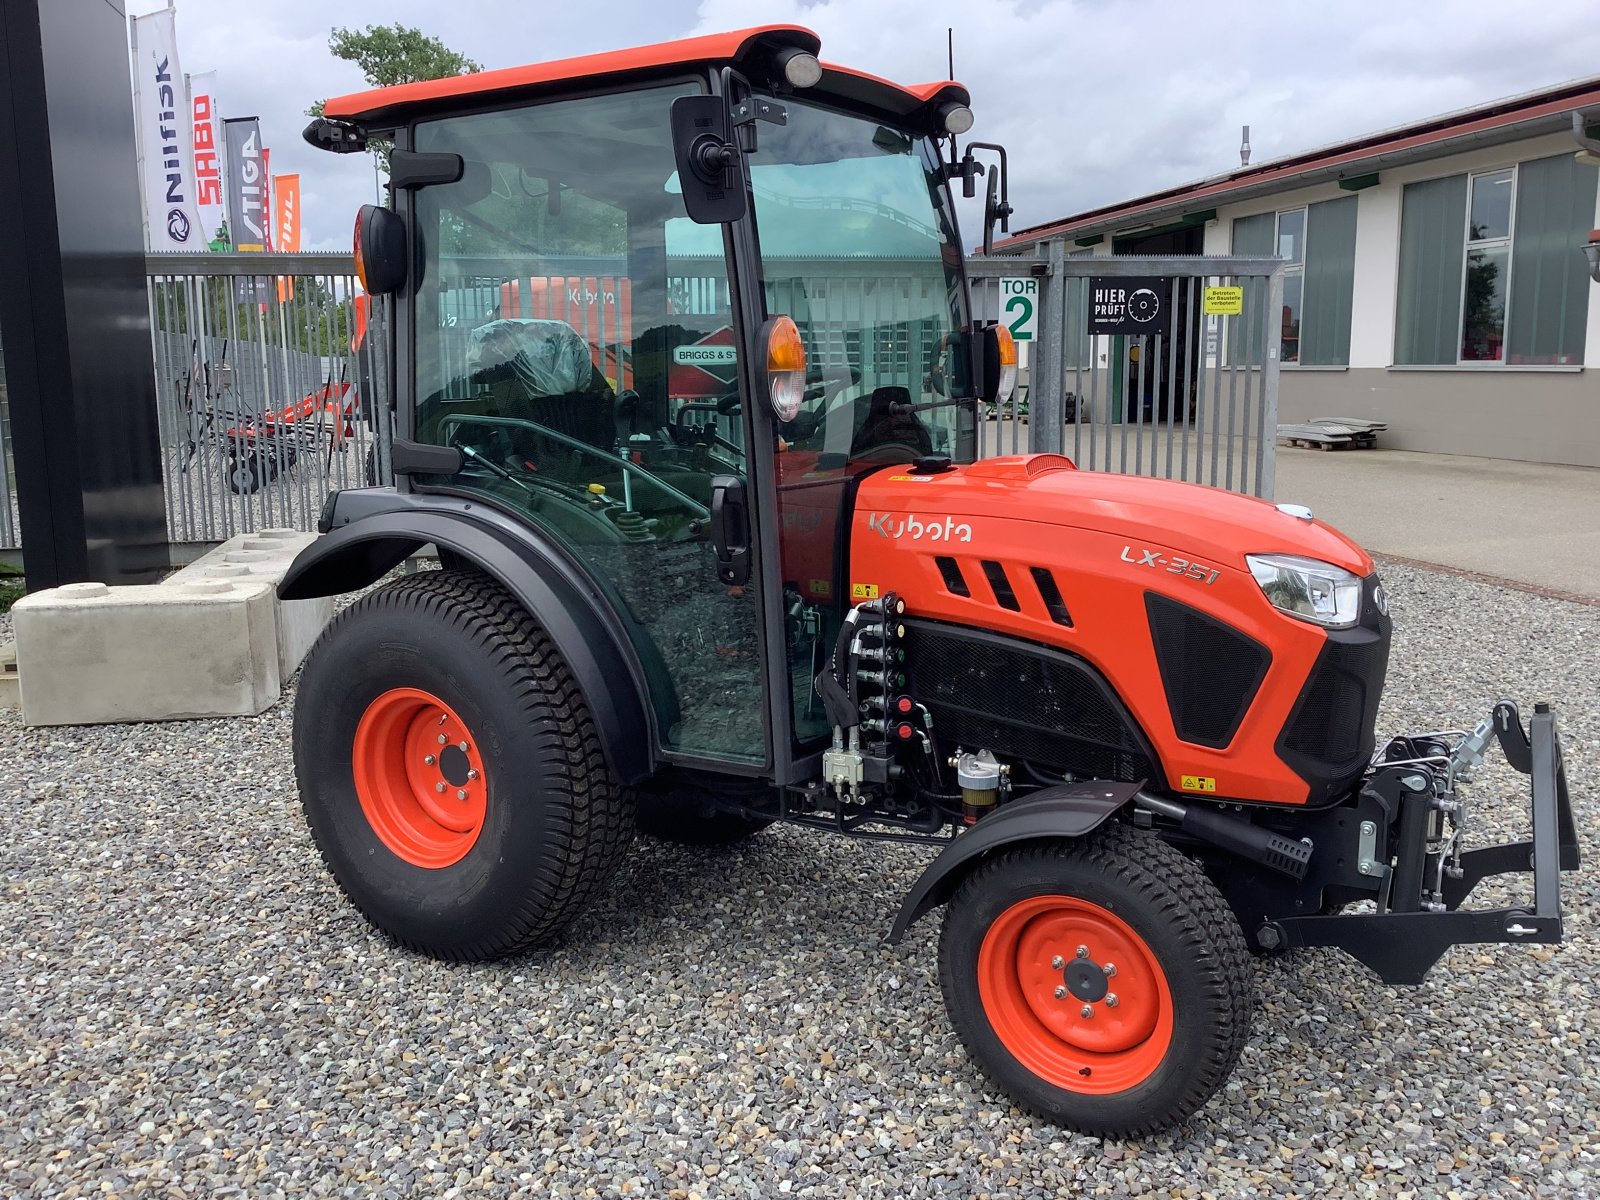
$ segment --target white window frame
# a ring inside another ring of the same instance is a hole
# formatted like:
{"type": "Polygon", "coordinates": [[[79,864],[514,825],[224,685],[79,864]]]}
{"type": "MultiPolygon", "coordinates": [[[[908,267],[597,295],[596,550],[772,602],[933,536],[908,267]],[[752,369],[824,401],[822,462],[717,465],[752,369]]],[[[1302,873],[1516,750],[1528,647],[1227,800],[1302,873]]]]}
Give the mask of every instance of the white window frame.
{"type": "Polygon", "coordinates": [[[1469,172],[1462,234],[1463,238],[1462,274],[1458,304],[1460,327],[1456,334],[1457,366],[1472,368],[1499,368],[1508,365],[1506,346],[1511,326],[1512,294],[1510,284],[1513,266],[1517,204],[1520,187],[1520,163],[1513,163],[1469,172]],[[1505,300],[1501,344],[1502,354],[1499,360],[1466,359],[1461,356],[1466,317],[1466,288],[1470,255],[1473,249],[1493,248],[1504,246],[1506,254],[1505,300]],[[1471,232],[1474,187],[1477,179],[1508,171],[1510,175],[1511,194],[1506,233],[1503,237],[1472,239],[1471,232]]]}
{"type": "MultiPolygon", "coordinates": [[[[1274,252],[1281,247],[1282,217],[1298,212],[1301,216],[1300,255],[1298,262],[1286,263],[1283,269],[1286,284],[1290,275],[1301,279],[1299,312],[1301,325],[1303,329],[1305,303],[1304,270],[1309,248],[1309,205],[1301,205],[1297,207],[1276,211],[1274,223],[1274,252]]],[[[1299,344],[1302,339],[1296,338],[1296,359],[1288,360],[1282,358],[1280,349],[1280,365],[1296,369],[1300,364],[1299,344]]]]}

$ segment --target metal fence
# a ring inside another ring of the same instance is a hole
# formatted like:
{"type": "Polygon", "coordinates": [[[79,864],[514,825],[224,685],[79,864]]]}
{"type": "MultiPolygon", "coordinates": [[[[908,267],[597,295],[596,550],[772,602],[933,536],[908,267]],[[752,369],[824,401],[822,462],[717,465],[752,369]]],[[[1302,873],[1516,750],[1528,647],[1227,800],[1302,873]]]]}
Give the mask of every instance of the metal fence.
{"type": "MultiPolygon", "coordinates": [[[[976,319],[1015,321],[1022,308],[999,293],[1003,277],[1034,280],[1036,320],[1016,395],[980,427],[982,454],[1063,451],[1084,468],[1193,480],[1268,497],[1272,496],[1283,273],[1279,259],[1069,256],[1055,243],[1043,259],[973,259],[969,264],[976,319]],[[1090,333],[1095,281],[1157,276],[1166,282],[1163,308],[1144,335],[1090,333]],[[1236,314],[1227,310],[1215,288],[1238,288],[1236,314]]],[[[209,543],[266,526],[312,528],[328,491],[388,479],[389,396],[379,310],[370,314],[373,334],[354,350],[359,321],[351,255],[169,255],[148,257],[149,294],[170,539],[175,543],[209,543]]],[[[927,356],[935,330],[921,328],[926,296],[877,286],[883,264],[840,262],[810,304],[815,327],[840,331],[823,356],[888,355],[876,373],[904,359],[908,373],[927,356]]],[[[589,315],[542,311],[569,289],[530,279],[522,296],[497,278],[482,296],[465,287],[456,299],[474,311],[514,312],[596,321],[595,341],[624,374],[632,334],[626,282],[609,259],[582,274],[583,291],[598,296],[589,315]],[[603,302],[615,277],[611,315],[603,302]]],[[[19,546],[6,408],[0,390],[0,549],[19,546]]],[[[724,309],[726,294],[695,291],[713,273],[695,259],[675,264],[676,304],[724,309]]]]}
{"type": "Polygon", "coordinates": [[[1070,256],[1055,242],[1044,259],[1005,258],[969,261],[976,319],[1021,324],[1027,305],[1036,305],[1035,328],[1016,395],[986,422],[982,450],[987,454],[1051,451],[1068,454],[1080,468],[1150,475],[1204,483],[1269,498],[1273,496],[1283,284],[1282,260],[1229,257],[1070,256]],[[1158,310],[1149,321],[1150,333],[1091,333],[1102,315],[1098,292],[1130,278],[1157,280],[1158,310]],[[1002,279],[1033,279],[1036,290],[1019,304],[1002,292],[1002,279]]]}
{"type": "Polygon", "coordinates": [[[251,255],[160,255],[147,258],[157,397],[170,537],[174,543],[213,542],[264,527],[313,528],[328,491],[384,478],[388,458],[387,391],[383,355],[376,352],[381,313],[364,313],[349,255],[251,255]],[[365,320],[375,332],[355,348],[365,320]]]}

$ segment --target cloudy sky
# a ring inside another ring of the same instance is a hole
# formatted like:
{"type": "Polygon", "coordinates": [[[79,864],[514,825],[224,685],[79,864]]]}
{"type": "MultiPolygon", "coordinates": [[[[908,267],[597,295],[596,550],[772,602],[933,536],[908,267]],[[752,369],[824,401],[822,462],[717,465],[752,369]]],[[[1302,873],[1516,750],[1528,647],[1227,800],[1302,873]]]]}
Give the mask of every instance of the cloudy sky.
{"type": "MultiPolygon", "coordinates": [[[[1538,5],[1427,0],[1344,0],[1336,4],[1083,0],[835,0],[591,0],[586,3],[530,3],[526,0],[288,0],[246,5],[236,0],[175,0],[182,67],[190,74],[215,69],[224,116],[260,116],[275,172],[301,172],[306,249],[345,249],[355,208],[374,196],[371,160],[313,152],[299,137],[310,101],[366,87],[357,69],[327,52],[330,26],[399,23],[416,26],[492,69],[775,21],[804,24],[822,35],[823,57],[908,83],[944,77],[947,25],[956,28],[956,75],[972,90],[977,122],[972,136],[1008,145],[1016,229],[1237,166],[1240,125],[1250,124],[1254,161],[1600,72],[1600,27],[1593,0],[1544,0],[1538,5]]],[[[154,0],[127,0],[130,15],[165,7],[154,0]]]]}

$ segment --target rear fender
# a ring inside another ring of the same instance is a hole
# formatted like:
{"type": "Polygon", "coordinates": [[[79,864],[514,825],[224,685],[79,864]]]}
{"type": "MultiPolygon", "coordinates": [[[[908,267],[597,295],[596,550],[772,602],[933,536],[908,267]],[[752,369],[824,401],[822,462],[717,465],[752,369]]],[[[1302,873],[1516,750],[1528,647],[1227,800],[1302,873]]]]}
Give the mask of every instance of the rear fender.
{"type": "Polygon", "coordinates": [[[545,630],[571,670],[598,727],[606,760],[614,777],[624,784],[638,783],[653,772],[656,740],[646,674],[618,619],[591,582],[550,541],[532,529],[483,506],[448,498],[379,490],[341,493],[335,513],[331,529],[297,556],[277,589],[280,599],[293,600],[344,593],[370,585],[427,543],[501,583],[545,630]]]}
{"type": "Polygon", "coordinates": [[[1002,846],[1036,840],[1081,838],[1091,833],[1117,811],[1129,803],[1143,785],[1143,781],[1130,783],[1095,780],[1050,787],[1004,806],[955,839],[923,873],[902,905],[887,940],[896,945],[916,920],[949,900],[965,877],[986,854],[1002,846]]]}

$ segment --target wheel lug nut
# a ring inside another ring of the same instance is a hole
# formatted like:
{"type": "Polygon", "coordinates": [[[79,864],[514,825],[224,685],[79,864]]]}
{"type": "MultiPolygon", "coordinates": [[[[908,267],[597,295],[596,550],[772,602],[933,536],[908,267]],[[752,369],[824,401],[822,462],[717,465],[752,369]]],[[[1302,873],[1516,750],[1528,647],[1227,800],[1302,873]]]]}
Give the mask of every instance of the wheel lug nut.
{"type": "Polygon", "coordinates": [[[1113,977],[1117,974],[1117,969],[1114,964],[1109,962],[1103,965],[1102,969],[1104,976],[1108,978],[1113,977]]]}
{"type": "Polygon", "coordinates": [[[1067,998],[1067,989],[1063,986],[1057,986],[1054,991],[1055,996],[1058,1000],[1067,998]]]}
{"type": "Polygon", "coordinates": [[[469,743],[464,740],[458,743],[458,748],[463,752],[467,752],[469,748],[469,743]]]}
{"type": "Polygon", "coordinates": [[[468,774],[468,780],[475,780],[479,778],[479,772],[475,769],[469,769],[468,774]]]}
{"type": "Polygon", "coordinates": [[[1086,945],[1079,945],[1076,950],[1075,957],[1080,960],[1089,958],[1089,951],[1086,945]]]}
{"type": "Polygon", "coordinates": [[[438,744],[445,745],[448,740],[447,736],[443,734],[439,734],[437,738],[438,744]]]}
{"type": "Polygon", "coordinates": [[[1093,1018],[1094,1012],[1092,1005],[1084,1004],[1080,1010],[1080,1016],[1085,1019],[1093,1018]]]}
{"type": "Polygon", "coordinates": [[[446,785],[441,781],[435,785],[436,792],[441,793],[445,792],[446,785]]]}
{"type": "Polygon", "coordinates": [[[1064,969],[1065,961],[1061,956],[1057,955],[1052,958],[1051,963],[1052,968],[1058,970],[1064,969]]]}
{"type": "Polygon", "coordinates": [[[435,755],[426,755],[424,759],[425,765],[431,766],[435,764],[436,760],[435,755]]]}
{"type": "Polygon", "coordinates": [[[458,789],[456,793],[456,799],[464,801],[467,797],[467,792],[463,789],[458,789]]]}
{"type": "Polygon", "coordinates": [[[1115,1008],[1120,1003],[1119,998],[1116,993],[1108,993],[1103,1000],[1108,1007],[1115,1008]]]}

